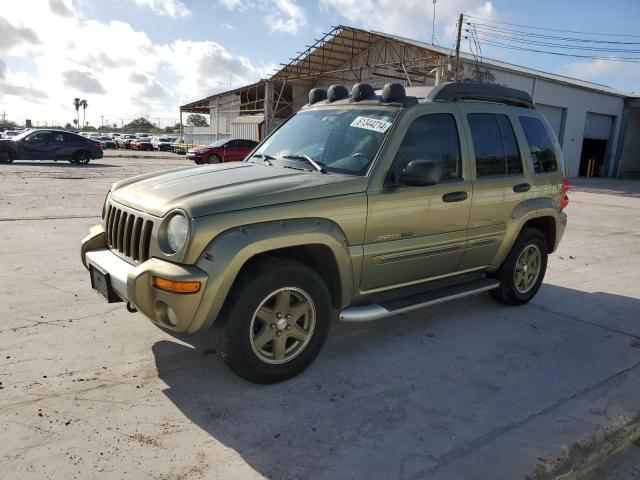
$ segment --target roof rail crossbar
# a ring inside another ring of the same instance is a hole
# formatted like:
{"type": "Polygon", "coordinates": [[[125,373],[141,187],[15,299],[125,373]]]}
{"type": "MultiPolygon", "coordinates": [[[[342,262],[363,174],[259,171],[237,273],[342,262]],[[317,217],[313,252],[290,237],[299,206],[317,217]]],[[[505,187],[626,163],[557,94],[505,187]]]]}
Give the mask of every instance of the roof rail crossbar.
{"type": "Polygon", "coordinates": [[[431,101],[453,101],[470,100],[500,103],[528,108],[535,108],[530,95],[524,91],[492,84],[465,82],[447,82],[434,87],[428,94],[426,98],[431,101]]]}

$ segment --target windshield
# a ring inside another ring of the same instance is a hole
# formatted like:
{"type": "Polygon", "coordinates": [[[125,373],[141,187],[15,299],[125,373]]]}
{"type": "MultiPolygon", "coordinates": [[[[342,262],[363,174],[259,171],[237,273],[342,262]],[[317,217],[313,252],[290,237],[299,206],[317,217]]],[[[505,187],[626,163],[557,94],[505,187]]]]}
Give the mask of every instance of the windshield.
{"type": "Polygon", "coordinates": [[[264,142],[254,155],[271,158],[276,162],[280,160],[287,161],[287,157],[308,156],[328,171],[358,175],[365,175],[397,113],[397,109],[388,108],[377,109],[346,108],[328,108],[299,112],[264,142]]]}
{"type": "Polygon", "coordinates": [[[224,145],[227,141],[226,139],[222,139],[224,140],[219,140],[215,142],[211,143],[213,144],[208,145],[208,147],[220,147],[224,145]]]}

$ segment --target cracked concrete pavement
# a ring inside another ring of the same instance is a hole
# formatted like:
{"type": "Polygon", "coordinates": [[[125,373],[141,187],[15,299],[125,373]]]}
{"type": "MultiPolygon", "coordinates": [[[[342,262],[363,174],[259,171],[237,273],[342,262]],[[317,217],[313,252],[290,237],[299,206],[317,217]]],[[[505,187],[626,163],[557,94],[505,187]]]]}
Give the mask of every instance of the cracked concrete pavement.
{"type": "Polygon", "coordinates": [[[0,301],[4,314],[0,327],[0,479],[140,478],[175,479],[226,478],[510,479],[523,477],[566,453],[571,444],[601,433],[632,417],[640,406],[640,182],[580,181],[571,194],[568,229],[559,251],[551,257],[546,282],[530,305],[509,309],[481,295],[369,324],[334,324],[324,351],[306,373],[288,382],[270,386],[251,385],[230,373],[212,353],[206,336],[174,338],[137,314],[127,314],[123,304],[106,304],[92,289],[79,257],[79,241],[98,220],[107,187],[120,178],[186,163],[185,157],[105,158],[83,167],[59,162],[21,162],[0,166],[0,301]]]}

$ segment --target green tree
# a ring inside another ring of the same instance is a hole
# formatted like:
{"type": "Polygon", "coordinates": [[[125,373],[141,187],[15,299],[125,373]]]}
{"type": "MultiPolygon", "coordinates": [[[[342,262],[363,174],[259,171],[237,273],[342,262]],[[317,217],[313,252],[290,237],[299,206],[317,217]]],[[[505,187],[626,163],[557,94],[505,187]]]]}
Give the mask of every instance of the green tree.
{"type": "Polygon", "coordinates": [[[187,125],[189,125],[197,127],[205,127],[209,126],[209,125],[206,119],[203,115],[193,113],[195,114],[190,114],[187,118],[187,125]]]}
{"type": "Polygon", "coordinates": [[[143,131],[147,131],[156,128],[156,126],[143,117],[138,117],[140,118],[135,119],[129,123],[124,126],[124,129],[128,130],[143,131]]]}
{"type": "Polygon", "coordinates": [[[88,104],[86,99],[82,99],[80,102],[80,104],[83,110],[83,120],[82,124],[85,125],[86,125],[85,119],[86,111],[88,104]]]}
{"type": "Polygon", "coordinates": [[[79,110],[81,106],[81,99],[77,97],[73,99],[73,104],[76,111],[77,119],[75,123],[78,125],[80,124],[79,117],[79,110]]]}
{"type": "Polygon", "coordinates": [[[73,123],[75,126],[77,130],[78,127],[78,123],[79,123],[77,119],[73,119],[73,123]]]}

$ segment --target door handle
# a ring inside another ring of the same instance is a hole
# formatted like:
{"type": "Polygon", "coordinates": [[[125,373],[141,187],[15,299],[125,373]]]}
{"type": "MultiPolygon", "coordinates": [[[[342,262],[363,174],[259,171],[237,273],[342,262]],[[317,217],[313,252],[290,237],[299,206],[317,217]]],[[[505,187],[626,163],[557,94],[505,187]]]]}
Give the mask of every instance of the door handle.
{"type": "Polygon", "coordinates": [[[467,199],[467,193],[464,191],[459,191],[457,192],[453,192],[447,193],[442,196],[442,200],[445,202],[456,202],[463,201],[467,199]]]}
{"type": "Polygon", "coordinates": [[[513,190],[515,192],[520,193],[529,191],[531,189],[531,185],[527,183],[524,183],[513,186],[513,190]]]}

